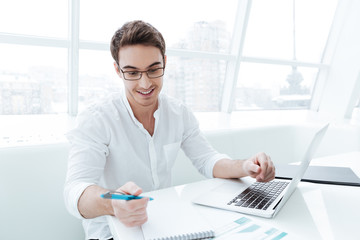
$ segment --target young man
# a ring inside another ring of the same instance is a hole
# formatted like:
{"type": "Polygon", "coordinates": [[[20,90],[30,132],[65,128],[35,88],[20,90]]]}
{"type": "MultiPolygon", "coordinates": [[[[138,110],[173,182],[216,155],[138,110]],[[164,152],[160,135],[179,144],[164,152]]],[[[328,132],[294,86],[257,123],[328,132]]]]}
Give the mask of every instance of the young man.
{"type": "Polygon", "coordinates": [[[124,82],[124,92],[111,96],[102,102],[89,108],[78,116],[78,126],[67,134],[68,138],[71,143],[67,176],[64,193],[66,205],[71,214],[82,219],[85,232],[87,239],[108,239],[112,237],[106,221],[105,215],[115,215],[125,226],[139,226],[147,221],[146,207],[149,199],[145,198],[129,201],[104,199],[99,196],[111,190],[121,191],[127,194],[138,195],[144,192],[171,186],[171,170],[178,151],[180,147],[192,161],[194,165],[201,173],[210,178],[214,177],[225,178],[238,178],[250,175],[260,181],[269,181],[274,178],[275,172],[271,159],[265,153],[260,153],[247,160],[231,160],[226,155],[220,154],[213,149],[200,132],[197,120],[189,109],[181,103],[160,93],[163,85],[163,77],[166,66],[165,43],[161,33],[149,24],[141,21],[133,21],[125,24],[114,35],[111,42],[111,52],[115,61],[114,66],[117,74],[124,82]]]}

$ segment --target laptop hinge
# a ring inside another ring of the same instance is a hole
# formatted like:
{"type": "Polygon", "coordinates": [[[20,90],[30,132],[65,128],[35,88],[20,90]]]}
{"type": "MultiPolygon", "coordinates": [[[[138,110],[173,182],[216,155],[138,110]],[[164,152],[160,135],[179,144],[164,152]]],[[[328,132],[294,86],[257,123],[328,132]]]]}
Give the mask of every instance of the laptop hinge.
{"type": "Polygon", "coordinates": [[[276,208],[282,200],[284,198],[282,197],[274,207],[273,210],[277,209],[276,208]]]}

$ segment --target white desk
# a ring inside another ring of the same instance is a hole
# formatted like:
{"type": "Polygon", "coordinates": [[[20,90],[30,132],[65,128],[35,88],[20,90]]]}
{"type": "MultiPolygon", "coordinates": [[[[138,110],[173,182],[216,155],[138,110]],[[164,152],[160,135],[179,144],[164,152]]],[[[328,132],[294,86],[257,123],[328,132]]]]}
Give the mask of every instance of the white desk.
{"type": "MultiPolygon", "coordinates": [[[[318,184],[305,182],[300,182],[298,188],[274,219],[268,219],[227,211],[195,205],[199,213],[215,227],[221,226],[223,222],[227,223],[240,217],[245,216],[259,223],[270,225],[288,233],[288,239],[324,239],[328,240],[335,239],[360,239],[360,187],[318,184]]],[[[222,183],[223,179],[210,179],[198,182],[155,191],[157,196],[160,194],[166,194],[176,191],[181,198],[189,201],[195,196],[222,183]]],[[[339,166],[351,167],[356,174],[360,177],[360,151],[350,153],[315,159],[312,161],[312,165],[339,166]]],[[[122,225],[116,218],[108,216],[108,219],[110,227],[115,239],[143,239],[142,231],[140,227],[128,228],[122,225]]],[[[151,196],[151,193],[146,194],[151,196]]]]}

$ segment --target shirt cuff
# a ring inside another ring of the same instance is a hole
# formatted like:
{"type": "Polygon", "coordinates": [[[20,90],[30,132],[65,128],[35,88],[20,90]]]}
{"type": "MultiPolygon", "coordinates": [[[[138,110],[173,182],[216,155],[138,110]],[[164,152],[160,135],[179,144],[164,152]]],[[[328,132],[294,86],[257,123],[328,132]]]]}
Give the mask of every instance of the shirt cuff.
{"type": "Polygon", "coordinates": [[[214,178],[213,173],[213,169],[216,163],[217,162],[222,159],[226,158],[227,159],[231,159],[228,155],[224,154],[221,154],[219,153],[215,155],[207,162],[205,169],[205,176],[208,178],[214,178]]]}
{"type": "Polygon", "coordinates": [[[85,219],[81,214],[79,211],[78,206],[78,202],[80,197],[86,188],[92,185],[94,185],[94,183],[80,182],[74,182],[66,185],[64,191],[65,205],[70,214],[80,219],[85,219]]]}

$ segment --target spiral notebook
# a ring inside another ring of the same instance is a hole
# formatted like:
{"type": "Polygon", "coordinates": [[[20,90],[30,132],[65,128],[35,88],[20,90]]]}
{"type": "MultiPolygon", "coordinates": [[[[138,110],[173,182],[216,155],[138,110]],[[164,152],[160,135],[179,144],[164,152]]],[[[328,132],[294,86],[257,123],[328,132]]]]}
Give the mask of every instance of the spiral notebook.
{"type": "Polygon", "coordinates": [[[176,191],[170,191],[170,189],[163,190],[161,196],[157,196],[156,192],[150,193],[154,200],[148,203],[147,209],[148,217],[148,221],[142,225],[142,231],[145,240],[164,240],[177,239],[181,240],[204,239],[214,237],[214,230],[196,210],[190,201],[183,200],[177,195],[176,191]]]}

